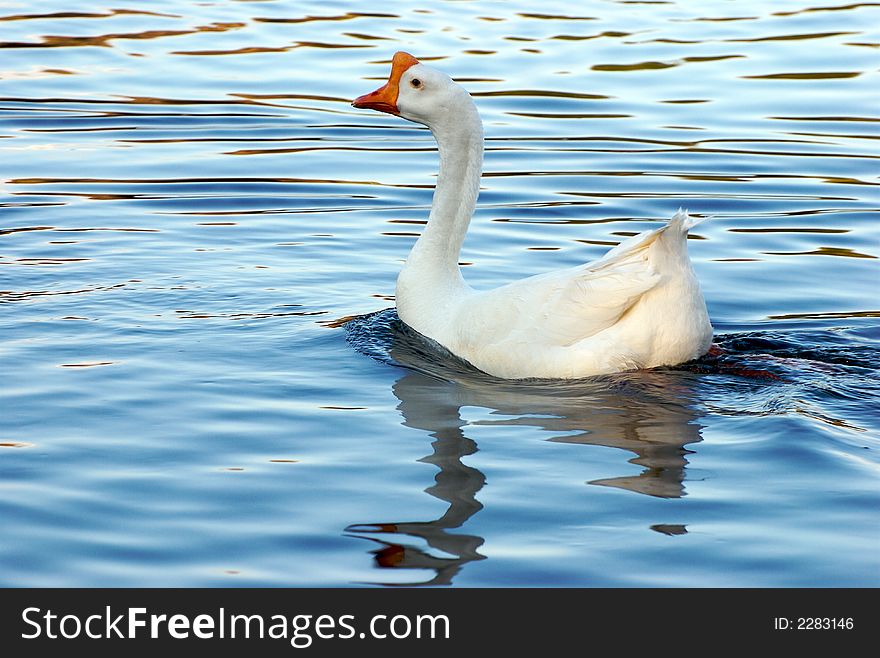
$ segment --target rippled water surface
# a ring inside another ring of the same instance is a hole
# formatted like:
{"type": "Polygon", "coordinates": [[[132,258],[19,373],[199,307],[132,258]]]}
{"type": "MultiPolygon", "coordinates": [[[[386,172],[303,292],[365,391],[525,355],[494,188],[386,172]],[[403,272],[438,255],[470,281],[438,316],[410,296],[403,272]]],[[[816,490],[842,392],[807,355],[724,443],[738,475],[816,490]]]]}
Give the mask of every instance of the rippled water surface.
{"type": "Polygon", "coordinates": [[[204,2],[34,3],[0,0],[0,571],[3,585],[211,585],[880,586],[880,481],[877,403],[880,362],[878,138],[880,3],[738,2],[204,2]],[[696,229],[689,246],[723,353],[685,366],[567,383],[495,381],[436,351],[398,322],[392,309],[395,276],[427,217],[438,159],[430,133],[415,124],[350,107],[349,100],[380,85],[400,48],[450,73],[474,95],[485,123],[487,147],[482,196],[462,255],[465,277],[477,288],[594,259],[627,235],[658,225],[680,206],[714,218],[696,229]]]}

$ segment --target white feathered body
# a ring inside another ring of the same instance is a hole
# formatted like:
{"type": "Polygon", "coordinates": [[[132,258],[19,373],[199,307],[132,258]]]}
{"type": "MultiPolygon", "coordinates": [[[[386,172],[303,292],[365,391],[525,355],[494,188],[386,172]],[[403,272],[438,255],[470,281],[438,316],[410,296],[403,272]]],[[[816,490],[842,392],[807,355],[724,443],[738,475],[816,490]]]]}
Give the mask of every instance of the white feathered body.
{"type": "Polygon", "coordinates": [[[401,320],[483,371],[502,378],[576,378],[685,362],[707,353],[713,334],[705,303],[687,253],[686,238],[693,221],[681,210],[666,226],[629,238],[595,262],[522,279],[489,291],[474,291],[460,277],[426,277],[425,270],[404,268],[398,280],[397,307],[401,320]]]}
{"type": "Polygon", "coordinates": [[[487,373],[501,378],[577,378],[688,361],[707,353],[713,334],[702,295],[687,253],[687,231],[696,223],[680,210],[666,226],[628,239],[595,262],[516,281],[490,291],[474,291],[463,279],[458,259],[479,191],[484,146],[482,121],[470,95],[443,73],[420,63],[406,52],[394,55],[388,84],[356,100],[353,105],[389,112],[429,127],[438,143],[440,165],[430,216],[397,281],[396,302],[399,316],[406,324],[487,373]]]}

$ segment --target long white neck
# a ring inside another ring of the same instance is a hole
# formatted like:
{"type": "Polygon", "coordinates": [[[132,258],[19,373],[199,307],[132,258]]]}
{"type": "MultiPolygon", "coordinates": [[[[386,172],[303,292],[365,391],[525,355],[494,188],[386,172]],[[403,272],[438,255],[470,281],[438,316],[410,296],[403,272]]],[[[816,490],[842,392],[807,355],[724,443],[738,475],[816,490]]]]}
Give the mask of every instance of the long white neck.
{"type": "Polygon", "coordinates": [[[405,268],[416,271],[433,279],[451,277],[460,280],[459,255],[478,197],[483,157],[483,134],[482,123],[476,108],[468,95],[463,92],[460,104],[449,111],[443,119],[430,126],[438,145],[440,158],[440,166],[428,223],[409,255],[405,268]]]}

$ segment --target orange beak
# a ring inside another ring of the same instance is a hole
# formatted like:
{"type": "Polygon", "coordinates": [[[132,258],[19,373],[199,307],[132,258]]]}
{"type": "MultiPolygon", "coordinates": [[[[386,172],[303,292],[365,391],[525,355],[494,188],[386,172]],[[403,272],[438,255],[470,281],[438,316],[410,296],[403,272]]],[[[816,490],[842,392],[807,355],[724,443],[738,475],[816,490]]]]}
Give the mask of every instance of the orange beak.
{"type": "Polygon", "coordinates": [[[399,50],[392,59],[392,67],[388,82],[377,90],[361,96],[354,100],[351,104],[356,108],[368,108],[392,114],[399,115],[397,104],[399,89],[399,84],[401,77],[406,70],[420,62],[408,53],[399,50]]]}

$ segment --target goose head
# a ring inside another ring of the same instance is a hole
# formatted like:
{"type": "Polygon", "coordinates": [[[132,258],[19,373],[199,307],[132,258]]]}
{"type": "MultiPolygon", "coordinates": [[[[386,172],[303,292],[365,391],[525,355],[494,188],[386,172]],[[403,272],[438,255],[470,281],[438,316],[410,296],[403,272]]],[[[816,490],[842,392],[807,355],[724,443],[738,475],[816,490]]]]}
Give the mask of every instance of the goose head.
{"type": "Polygon", "coordinates": [[[468,93],[444,73],[419,62],[416,58],[406,52],[400,51],[395,54],[392,60],[392,68],[388,81],[381,87],[354,100],[351,104],[356,108],[367,108],[389,113],[417,123],[432,127],[452,120],[465,109],[474,106],[468,93]]]}

